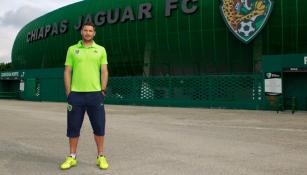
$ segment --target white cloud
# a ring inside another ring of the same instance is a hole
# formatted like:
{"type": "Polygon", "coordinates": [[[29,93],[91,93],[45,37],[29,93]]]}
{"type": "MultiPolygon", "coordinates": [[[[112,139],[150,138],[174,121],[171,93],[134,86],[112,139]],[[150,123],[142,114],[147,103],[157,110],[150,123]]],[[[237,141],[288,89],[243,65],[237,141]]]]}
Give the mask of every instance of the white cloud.
{"type": "Polygon", "coordinates": [[[12,1],[5,1],[1,2],[0,9],[0,39],[1,43],[0,48],[0,62],[11,62],[11,52],[14,41],[17,35],[19,30],[26,24],[42,15],[52,11],[58,8],[80,1],[81,0],[67,0],[63,1],[55,0],[45,0],[41,1],[37,0],[16,0],[12,1]]]}
{"type": "Polygon", "coordinates": [[[18,28],[20,28],[22,27],[30,21],[40,16],[45,13],[45,12],[40,9],[29,6],[23,6],[14,11],[12,10],[7,12],[1,17],[0,18],[0,23],[3,27],[4,26],[10,25],[18,28]]]}
{"type": "Polygon", "coordinates": [[[19,30],[18,28],[11,26],[7,26],[3,27],[4,26],[0,27],[0,40],[2,44],[1,43],[0,50],[0,63],[3,62],[10,62],[11,60],[11,52],[12,48],[15,38],[16,37],[19,30]]]}

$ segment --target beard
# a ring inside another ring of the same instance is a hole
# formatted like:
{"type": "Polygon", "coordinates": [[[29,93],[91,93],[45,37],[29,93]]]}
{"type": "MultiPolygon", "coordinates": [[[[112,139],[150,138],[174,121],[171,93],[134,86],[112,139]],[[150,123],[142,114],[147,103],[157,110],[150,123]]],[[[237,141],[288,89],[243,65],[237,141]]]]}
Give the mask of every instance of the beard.
{"type": "Polygon", "coordinates": [[[83,36],[82,38],[84,41],[89,42],[93,40],[93,36],[83,36]]]}

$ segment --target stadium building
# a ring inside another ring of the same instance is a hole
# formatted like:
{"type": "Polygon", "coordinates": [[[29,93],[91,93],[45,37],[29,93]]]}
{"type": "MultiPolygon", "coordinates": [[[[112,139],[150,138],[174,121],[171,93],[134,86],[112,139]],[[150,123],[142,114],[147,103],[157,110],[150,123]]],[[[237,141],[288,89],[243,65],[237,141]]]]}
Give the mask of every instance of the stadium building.
{"type": "Polygon", "coordinates": [[[287,109],[298,110],[307,110],[307,10],[307,1],[303,0],[128,0],[124,1],[116,0],[85,0],[56,10],[38,18],[23,27],[16,38],[12,52],[12,63],[15,71],[1,72],[0,81],[0,98],[18,98],[23,100],[44,101],[66,101],[63,82],[63,71],[67,48],[81,39],[80,28],[85,21],[92,21],[96,26],[96,33],[95,41],[106,48],[108,56],[110,78],[106,103],[119,104],[202,107],[277,110],[287,109]]]}

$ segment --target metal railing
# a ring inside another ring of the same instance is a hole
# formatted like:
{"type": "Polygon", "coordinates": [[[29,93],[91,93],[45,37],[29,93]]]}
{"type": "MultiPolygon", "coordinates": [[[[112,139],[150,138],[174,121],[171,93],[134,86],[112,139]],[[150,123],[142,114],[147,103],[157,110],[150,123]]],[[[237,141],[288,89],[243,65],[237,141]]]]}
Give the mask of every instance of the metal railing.
{"type": "Polygon", "coordinates": [[[18,99],[20,97],[20,93],[18,92],[0,92],[0,99],[18,99]]]}

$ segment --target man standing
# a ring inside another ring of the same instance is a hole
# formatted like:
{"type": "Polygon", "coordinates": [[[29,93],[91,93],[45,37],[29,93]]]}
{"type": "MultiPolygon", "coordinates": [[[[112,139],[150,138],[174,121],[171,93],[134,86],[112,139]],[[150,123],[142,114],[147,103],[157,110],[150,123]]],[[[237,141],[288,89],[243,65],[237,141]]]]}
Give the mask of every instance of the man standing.
{"type": "Polygon", "coordinates": [[[81,32],[82,40],[68,49],[65,65],[64,78],[65,87],[68,105],[67,108],[67,138],[69,136],[70,154],[60,166],[61,169],[65,170],[77,165],[77,161],[76,157],[78,140],[80,135],[80,131],[84,118],[85,111],[87,112],[92,127],[97,148],[97,155],[96,164],[102,169],[107,169],[109,165],[108,164],[106,158],[103,153],[104,146],[105,124],[104,95],[105,97],[108,79],[107,56],[105,48],[97,44],[93,40],[95,33],[94,23],[88,22],[82,26],[81,32]]]}

